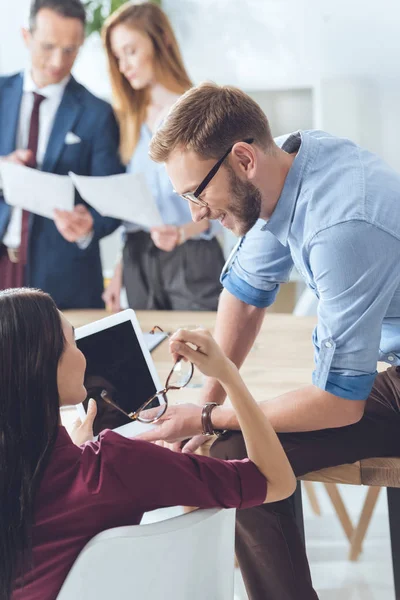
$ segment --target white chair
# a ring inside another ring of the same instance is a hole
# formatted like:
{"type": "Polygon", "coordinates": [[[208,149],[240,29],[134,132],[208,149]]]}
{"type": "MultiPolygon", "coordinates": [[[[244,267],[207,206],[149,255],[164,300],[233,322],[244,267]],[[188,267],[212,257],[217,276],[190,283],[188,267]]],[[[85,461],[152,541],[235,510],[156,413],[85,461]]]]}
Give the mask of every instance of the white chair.
{"type": "Polygon", "coordinates": [[[80,553],[64,583],[57,600],[209,600],[232,600],[234,596],[234,546],[235,510],[211,509],[195,511],[164,521],[151,524],[114,528],[103,532],[94,537],[80,553]]]}

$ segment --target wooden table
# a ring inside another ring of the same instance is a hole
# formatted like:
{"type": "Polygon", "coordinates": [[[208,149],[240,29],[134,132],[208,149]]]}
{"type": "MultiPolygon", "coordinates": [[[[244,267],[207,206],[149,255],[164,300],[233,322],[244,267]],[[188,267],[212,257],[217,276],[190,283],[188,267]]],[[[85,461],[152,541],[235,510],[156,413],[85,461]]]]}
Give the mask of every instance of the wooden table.
{"type": "MultiPolygon", "coordinates": [[[[313,358],[312,331],[316,321],[316,317],[297,317],[290,314],[267,313],[258,337],[241,370],[242,377],[258,402],[310,384],[312,371],[314,367],[313,358]]],[[[359,461],[351,465],[343,465],[311,473],[301,478],[310,481],[317,481],[325,483],[343,527],[351,542],[350,558],[355,559],[361,550],[361,545],[376,501],[378,490],[371,488],[357,527],[353,527],[338,493],[332,485],[339,483],[388,487],[389,512],[392,543],[392,553],[395,570],[395,584],[399,594],[395,597],[400,599],[400,458],[379,458],[359,461]]],[[[143,331],[148,331],[155,325],[161,326],[165,331],[172,332],[181,327],[198,325],[213,331],[216,314],[211,312],[149,311],[136,311],[137,316],[143,331]]],[[[100,319],[109,314],[103,310],[75,310],[65,311],[65,315],[75,327],[100,319]]],[[[162,343],[152,354],[161,382],[165,378],[171,366],[171,360],[166,343],[162,343]]],[[[199,400],[201,389],[191,388],[185,390],[185,400],[195,402],[199,400]]],[[[299,520],[302,525],[302,515],[299,509],[299,520]]],[[[296,504],[301,507],[301,500],[296,504]]]]}
{"type": "MultiPolygon", "coordinates": [[[[313,365],[312,331],[316,321],[315,317],[296,317],[289,314],[270,313],[266,317],[256,342],[241,370],[244,379],[257,401],[277,396],[291,390],[310,384],[313,365]]],[[[150,311],[135,311],[143,331],[149,331],[154,325],[158,325],[168,332],[173,332],[181,327],[190,326],[202,326],[212,331],[215,323],[216,313],[212,312],[150,311]]],[[[108,315],[107,311],[99,310],[64,311],[65,315],[73,325],[77,327],[102,318],[108,315]]],[[[162,343],[152,354],[158,372],[162,381],[172,365],[167,343],[162,343]]],[[[190,401],[195,401],[200,393],[192,387],[189,391],[190,401]]]]}

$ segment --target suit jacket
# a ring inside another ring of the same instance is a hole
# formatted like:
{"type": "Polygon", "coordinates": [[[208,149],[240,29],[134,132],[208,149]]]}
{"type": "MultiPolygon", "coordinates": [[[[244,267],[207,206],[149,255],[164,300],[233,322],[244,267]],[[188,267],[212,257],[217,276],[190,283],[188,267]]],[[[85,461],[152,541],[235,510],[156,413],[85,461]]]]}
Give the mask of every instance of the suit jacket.
{"type": "MultiPolygon", "coordinates": [[[[103,279],[98,240],[114,231],[121,224],[118,220],[100,216],[95,210],[89,207],[94,219],[94,236],[89,246],[82,251],[77,244],[68,242],[61,236],[52,220],[31,213],[28,243],[28,259],[26,275],[26,285],[39,288],[51,294],[60,309],[73,308],[103,308],[101,296],[103,289],[103,279]]],[[[102,176],[120,173],[124,171],[118,155],[119,131],[111,105],[93,95],[72,77],[66,88],[53,125],[42,167],[43,171],[66,175],[70,171],[83,175],[102,176]],[[66,145],[65,140],[67,132],[72,132],[81,139],[80,143],[66,145]]],[[[0,78],[0,156],[8,155],[16,149],[16,143],[20,106],[23,90],[23,76],[19,74],[0,78]]],[[[11,209],[0,195],[0,240],[4,238],[11,215],[11,209]]],[[[76,192],[75,202],[84,202],[76,192]]]]}

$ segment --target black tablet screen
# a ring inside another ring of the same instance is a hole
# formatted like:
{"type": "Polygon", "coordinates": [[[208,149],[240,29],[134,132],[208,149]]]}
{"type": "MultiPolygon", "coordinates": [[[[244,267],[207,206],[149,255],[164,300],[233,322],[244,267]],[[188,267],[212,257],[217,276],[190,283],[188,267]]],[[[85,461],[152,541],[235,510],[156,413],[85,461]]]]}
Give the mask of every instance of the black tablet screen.
{"type": "Polygon", "coordinates": [[[98,413],[94,423],[94,435],[107,428],[113,429],[130,422],[129,418],[102,400],[101,395],[102,390],[106,390],[110,398],[127,413],[133,412],[157,391],[131,322],[127,321],[104,330],[90,335],[77,341],[77,345],[86,357],[87,363],[85,378],[85,386],[88,392],[84,405],[86,410],[89,398],[94,398],[97,403],[98,413]]]}

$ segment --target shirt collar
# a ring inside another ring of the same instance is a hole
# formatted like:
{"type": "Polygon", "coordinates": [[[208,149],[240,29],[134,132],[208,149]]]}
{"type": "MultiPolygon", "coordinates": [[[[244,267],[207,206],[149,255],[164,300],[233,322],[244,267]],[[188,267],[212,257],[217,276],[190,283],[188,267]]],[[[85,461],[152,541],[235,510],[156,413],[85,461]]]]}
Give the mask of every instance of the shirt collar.
{"type": "Polygon", "coordinates": [[[24,73],[23,85],[23,89],[24,93],[30,93],[35,92],[44,96],[49,99],[61,98],[65,90],[65,89],[71,78],[70,74],[58,83],[49,85],[42,88],[38,88],[34,82],[32,78],[31,73],[28,68],[24,73]]]}
{"type": "Polygon", "coordinates": [[[299,131],[290,135],[285,141],[282,146],[283,150],[289,153],[298,152],[287,175],[285,181],[282,191],[272,215],[268,221],[262,228],[263,231],[270,231],[278,240],[283,246],[287,246],[289,233],[293,219],[296,204],[303,175],[304,167],[307,161],[309,145],[309,138],[303,132],[299,131]]]}

